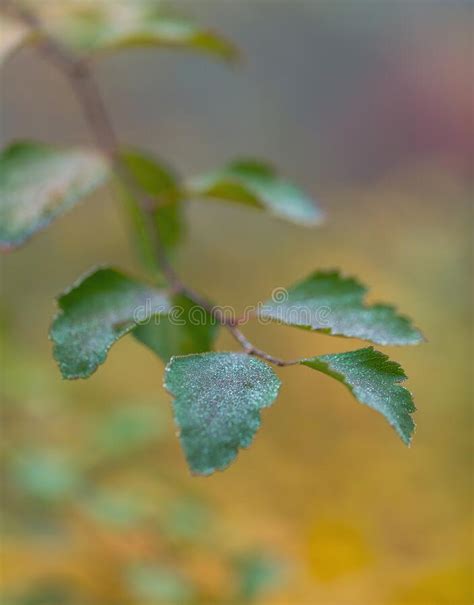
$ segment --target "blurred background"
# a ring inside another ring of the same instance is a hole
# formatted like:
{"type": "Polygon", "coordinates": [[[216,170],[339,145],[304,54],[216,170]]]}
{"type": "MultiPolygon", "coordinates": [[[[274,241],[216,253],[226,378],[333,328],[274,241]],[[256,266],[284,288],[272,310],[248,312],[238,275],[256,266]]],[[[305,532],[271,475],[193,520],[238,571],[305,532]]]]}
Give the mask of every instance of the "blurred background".
{"type": "MultiPolygon", "coordinates": [[[[52,358],[47,332],[55,307],[53,298],[93,264],[109,263],[139,274],[124,215],[110,191],[102,190],[16,252],[2,259],[2,566],[1,605],[137,605],[171,603],[291,605],[467,605],[472,602],[472,281],[471,266],[473,123],[473,3],[452,1],[191,0],[168,3],[172,10],[220,30],[242,49],[243,61],[233,68],[200,56],[163,50],[129,51],[102,58],[94,67],[121,141],[152,151],[186,176],[223,165],[228,159],[248,154],[270,160],[315,197],[328,215],[324,226],[309,230],[288,225],[257,211],[219,202],[190,201],[187,207],[188,238],[175,257],[176,266],[189,283],[218,303],[244,306],[266,298],[276,286],[288,286],[316,268],[339,268],[371,286],[370,300],[394,301],[425,333],[429,342],[417,348],[386,348],[386,352],[405,367],[418,409],[414,445],[407,450],[380,416],[357,404],[339,383],[302,367],[278,371],[285,384],[275,405],[263,413],[263,426],[255,441],[227,471],[205,478],[190,477],[174,432],[169,397],[162,389],[163,363],[129,336],[113,348],[105,365],[87,381],[63,382],[52,358]]],[[[24,137],[62,145],[92,141],[67,82],[30,49],[22,49],[1,70],[1,142],[24,137]]],[[[347,350],[362,344],[284,327],[249,325],[245,332],[261,347],[288,358],[347,350]]],[[[218,349],[236,348],[223,332],[218,349]]]]}

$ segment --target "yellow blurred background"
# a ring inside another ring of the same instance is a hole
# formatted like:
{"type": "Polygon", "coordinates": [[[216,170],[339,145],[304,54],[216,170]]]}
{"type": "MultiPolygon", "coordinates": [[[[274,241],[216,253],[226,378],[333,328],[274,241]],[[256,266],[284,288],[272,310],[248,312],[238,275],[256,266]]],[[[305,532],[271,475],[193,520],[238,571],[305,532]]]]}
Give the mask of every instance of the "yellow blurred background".
{"type": "MultiPolygon", "coordinates": [[[[156,603],[296,605],[469,605],[472,601],[472,276],[471,272],[473,100],[472,69],[472,6],[471,2],[298,1],[172,2],[173,9],[222,31],[243,50],[244,61],[233,69],[198,56],[154,50],[124,52],[102,59],[95,68],[121,141],[152,151],[186,176],[221,165],[239,154],[267,158],[319,200],[327,215],[326,224],[312,231],[284,224],[257,211],[221,203],[192,200],[187,206],[188,235],[174,262],[186,281],[218,303],[243,307],[265,299],[276,286],[288,286],[317,268],[338,268],[371,286],[370,299],[394,302],[424,331],[429,342],[416,348],[385,348],[406,369],[417,406],[417,430],[412,448],[406,449],[381,417],[356,403],[339,383],[301,367],[278,371],[284,383],[278,402],[263,414],[263,425],[254,442],[227,471],[205,478],[190,477],[174,432],[169,397],[162,388],[163,363],[128,336],[112,349],[106,364],[87,381],[63,382],[52,358],[47,332],[54,309],[54,297],[92,265],[111,264],[140,274],[122,209],[109,190],[101,191],[15,253],[2,258],[2,566],[0,598],[1,605],[142,605],[156,603]]],[[[66,82],[29,49],[23,49],[2,69],[1,84],[2,141],[27,137],[53,143],[85,143],[92,140],[66,82]]],[[[247,325],[245,331],[260,347],[288,358],[348,350],[361,344],[279,326],[247,325]]],[[[223,332],[218,349],[236,348],[223,332]]]]}

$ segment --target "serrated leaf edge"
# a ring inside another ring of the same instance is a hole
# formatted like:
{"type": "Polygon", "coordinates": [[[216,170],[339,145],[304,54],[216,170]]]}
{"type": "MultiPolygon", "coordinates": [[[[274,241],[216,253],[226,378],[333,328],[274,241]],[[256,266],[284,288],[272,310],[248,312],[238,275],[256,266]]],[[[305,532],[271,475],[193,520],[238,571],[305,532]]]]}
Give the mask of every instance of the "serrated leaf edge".
{"type": "Polygon", "coordinates": [[[383,416],[388,423],[395,431],[407,447],[410,447],[416,431],[416,424],[411,416],[417,409],[413,400],[413,395],[411,391],[401,384],[408,378],[402,366],[397,362],[391,359],[384,353],[371,346],[362,349],[358,349],[353,351],[372,351],[379,354],[384,362],[389,364],[399,372],[397,379],[394,379],[394,385],[408,393],[414,409],[406,413],[409,415],[413,425],[410,435],[407,439],[391,421],[383,414],[354,393],[354,388],[347,382],[344,375],[331,369],[326,361],[319,359],[325,355],[301,359],[299,363],[335,379],[346,387],[351,393],[356,401],[361,404],[366,406],[373,411],[383,416]],[[317,361],[327,369],[318,368],[305,362],[308,362],[313,364],[317,361]]]}
{"type": "MultiPolygon", "coordinates": [[[[297,287],[312,278],[325,277],[336,277],[342,280],[350,280],[356,286],[363,290],[363,295],[362,308],[368,310],[376,308],[391,309],[398,318],[410,326],[412,330],[417,333],[417,338],[410,341],[397,342],[389,341],[378,341],[374,344],[381,346],[415,346],[424,343],[428,341],[422,331],[417,327],[409,316],[399,311],[397,306],[390,303],[378,302],[368,303],[365,299],[370,289],[359,281],[356,277],[342,273],[339,269],[322,269],[311,272],[306,278],[302,278],[289,288],[293,289],[297,287]]],[[[370,340],[353,336],[349,336],[340,333],[334,330],[330,327],[326,328],[314,328],[309,325],[299,325],[291,324],[277,318],[272,318],[264,314],[260,315],[266,319],[271,319],[274,323],[297,328],[347,339],[356,339],[371,342],[370,340]]]]}
{"type": "MultiPolygon", "coordinates": [[[[120,331],[116,339],[105,348],[104,354],[99,357],[99,361],[91,371],[82,373],[64,375],[61,361],[57,355],[57,349],[56,344],[52,335],[52,328],[57,319],[63,315],[65,311],[61,304],[61,299],[63,298],[79,287],[84,281],[100,270],[105,269],[114,271],[130,279],[135,279],[122,271],[112,266],[104,264],[99,264],[86,271],[74,281],[71,285],[66,288],[59,294],[55,296],[55,300],[58,307],[57,311],[54,315],[48,331],[48,340],[53,343],[53,348],[52,355],[60,370],[62,378],[66,380],[70,380],[83,379],[92,376],[107,359],[110,350],[116,342],[132,331],[138,324],[132,321],[124,329],[120,331]]],[[[157,287],[153,284],[147,284],[153,287],[157,287]]],[[[143,279],[141,283],[147,283],[143,279]]]]}

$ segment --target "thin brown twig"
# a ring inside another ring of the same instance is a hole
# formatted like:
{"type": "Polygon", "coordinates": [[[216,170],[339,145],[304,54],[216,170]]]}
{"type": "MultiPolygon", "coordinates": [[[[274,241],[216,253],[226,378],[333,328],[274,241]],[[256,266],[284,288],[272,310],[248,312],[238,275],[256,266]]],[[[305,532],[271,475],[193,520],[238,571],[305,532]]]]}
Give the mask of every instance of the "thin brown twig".
{"type": "Polygon", "coordinates": [[[120,152],[120,145],[97,84],[89,65],[71,52],[57,40],[50,36],[37,16],[13,0],[0,0],[0,10],[24,24],[34,33],[37,48],[47,61],[54,65],[68,80],[82,108],[86,120],[100,150],[109,160],[122,183],[137,200],[148,220],[148,230],[153,242],[157,265],[167,280],[171,289],[176,293],[184,294],[194,302],[208,311],[220,324],[226,328],[247,354],[259,357],[273,364],[281,367],[298,364],[300,360],[285,360],[275,357],[256,347],[250,342],[237,326],[238,320],[227,317],[217,308],[213,307],[207,299],[187,286],[181,279],[169,261],[159,234],[154,225],[153,214],[157,202],[145,192],[136,180],[122,159],[120,152]]]}

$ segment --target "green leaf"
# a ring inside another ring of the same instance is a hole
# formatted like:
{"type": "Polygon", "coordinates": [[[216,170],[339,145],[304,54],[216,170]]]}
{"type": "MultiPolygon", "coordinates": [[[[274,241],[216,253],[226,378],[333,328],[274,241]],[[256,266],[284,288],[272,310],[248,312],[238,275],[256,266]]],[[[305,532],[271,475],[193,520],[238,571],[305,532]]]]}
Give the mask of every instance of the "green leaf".
{"type": "Polygon", "coordinates": [[[164,386],[175,398],[173,404],[175,420],[180,430],[180,438],[187,461],[193,473],[207,475],[217,470],[223,470],[236,458],[239,448],[249,447],[260,424],[260,409],[272,404],[278,393],[280,381],[271,368],[261,361],[242,353],[208,353],[183,357],[173,357],[166,368],[164,386]]]}
{"type": "Polygon", "coordinates": [[[70,496],[81,484],[81,479],[76,468],[58,452],[50,451],[29,450],[18,454],[11,462],[10,473],[11,479],[19,488],[32,497],[51,502],[61,500],[70,496]]]}
{"type": "Polygon", "coordinates": [[[151,286],[128,277],[117,271],[109,268],[101,268],[82,278],[57,300],[60,311],[54,320],[50,332],[50,337],[54,344],[53,353],[64,378],[72,379],[89,377],[104,361],[111,346],[120,338],[129,332],[141,321],[145,321],[154,314],[167,313],[170,307],[166,294],[151,286]]]}
{"type": "Polygon", "coordinates": [[[302,364],[324,373],[338,380],[347,386],[357,400],[362,403],[381,413],[395,429],[406,445],[410,443],[415,426],[411,415],[416,409],[410,392],[399,384],[407,378],[400,364],[390,360],[385,354],[369,347],[341,354],[324,355],[300,361],[302,364]]]}
{"type": "Polygon", "coordinates": [[[132,593],[139,599],[144,602],[151,603],[177,603],[181,604],[189,602],[193,597],[195,591],[189,580],[188,580],[172,569],[160,565],[144,564],[138,564],[129,568],[127,575],[128,585],[132,593]]]}
{"type": "Polygon", "coordinates": [[[102,456],[108,456],[112,457],[128,455],[141,448],[151,443],[155,443],[166,433],[166,424],[156,404],[152,406],[137,401],[129,404],[114,408],[98,425],[94,433],[93,448],[102,456]]]}
{"type": "Polygon", "coordinates": [[[141,499],[128,493],[119,491],[100,489],[85,494],[81,499],[81,508],[100,523],[121,528],[131,528],[136,527],[148,519],[150,515],[145,502],[141,499]]]}
{"type": "Polygon", "coordinates": [[[290,325],[326,333],[331,335],[357,338],[367,340],[382,345],[396,345],[417,344],[423,341],[423,336],[412,324],[408,318],[398,314],[393,306],[383,304],[365,305],[364,298],[367,289],[353,278],[343,277],[336,271],[317,271],[301,282],[287,290],[281,289],[275,290],[273,297],[265,302],[258,313],[261,318],[274,320],[290,325]]]}
{"type": "Polygon", "coordinates": [[[212,516],[211,511],[207,509],[203,503],[189,497],[178,500],[174,500],[167,509],[160,528],[162,532],[174,540],[188,540],[193,542],[197,542],[205,536],[209,536],[211,526],[212,516]]]}
{"type": "Polygon", "coordinates": [[[232,163],[220,170],[191,179],[188,185],[189,195],[221,199],[253,206],[267,210],[278,217],[301,225],[312,226],[321,222],[323,214],[314,201],[299,189],[289,182],[278,177],[271,167],[252,160],[245,160],[232,163]]]}
{"type": "Polygon", "coordinates": [[[235,601],[239,603],[250,603],[255,601],[265,593],[281,584],[284,570],[282,563],[265,554],[256,552],[257,553],[248,553],[237,558],[235,562],[235,570],[238,582],[237,593],[235,601]]]}
{"type": "Polygon", "coordinates": [[[147,323],[140,324],[133,332],[134,337],[154,351],[166,364],[172,356],[205,352],[211,350],[218,331],[218,326],[216,321],[206,310],[183,295],[175,295],[172,300],[173,308],[169,315],[153,318],[147,323]]]}
{"type": "Polygon", "coordinates": [[[78,594],[78,590],[71,587],[69,581],[60,577],[44,578],[39,577],[36,581],[32,580],[25,586],[20,589],[20,594],[13,599],[12,597],[0,601],[0,605],[78,605],[85,602],[78,594]]]}
{"type": "Polygon", "coordinates": [[[48,34],[57,39],[77,53],[85,53],[95,47],[106,29],[111,27],[111,23],[124,19],[128,20],[137,18],[138,14],[136,5],[141,3],[137,3],[133,0],[121,0],[120,6],[107,0],[95,0],[91,2],[80,0],[73,2],[62,3],[52,7],[50,3],[42,3],[37,8],[43,23],[47,26],[48,34]]]}
{"type": "Polygon", "coordinates": [[[237,50],[233,44],[218,33],[198,25],[192,21],[166,13],[166,9],[158,1],[122,0],[118,3],[107,0],[77,0],[57,3],[37,2],[35,8],[50,35],[75,51],[87,55],[99,56],[104,53],[121,49],[152,47],[185,50],[207,54],[218,59],[233,60],[237,57],[237,50]]]}
{"type": "MultiPolygon", "coordinates": [[[[164,247],[169,250],[178,244],[184,231],[184,226],[181,197],[175,175],[165,166],[156,162],[150,155],[133,150],[127,150],[122,153],[121,157],[139,187],[156,207],[153,213],[154,226],[164,247]]],[[[150,270],[156,271],[156,260],[153,242],[148,231],[147,218],[141,205],[130,192],[119,183],[120,192],[133,226],[135,243],[143,261],[150,270]]]]}
{"type": "Polygon", "coordinates": [[[29,142],[18,142],[11,145],[0,154],[0,248],[7,250],[19,246],[33,235],[69,209],[104,182],[109,171],[106,161],[101,155],[92,151],[76,149],[58,149],[47,145],[29,142]]]}
{"type": "Polygon", "coordinates": [[[187,20],[161,16],[134,23],[130,21],[124,23],[110,24],[103,29],[102,33],[96,40],[94,46],[94,52],[99,52],[132,48],[155,47],[173,48],[201,52],[226,60],[235,60],[238,54],[236,49],[228,40],[216,33],[201,27],[187,20]]]}

